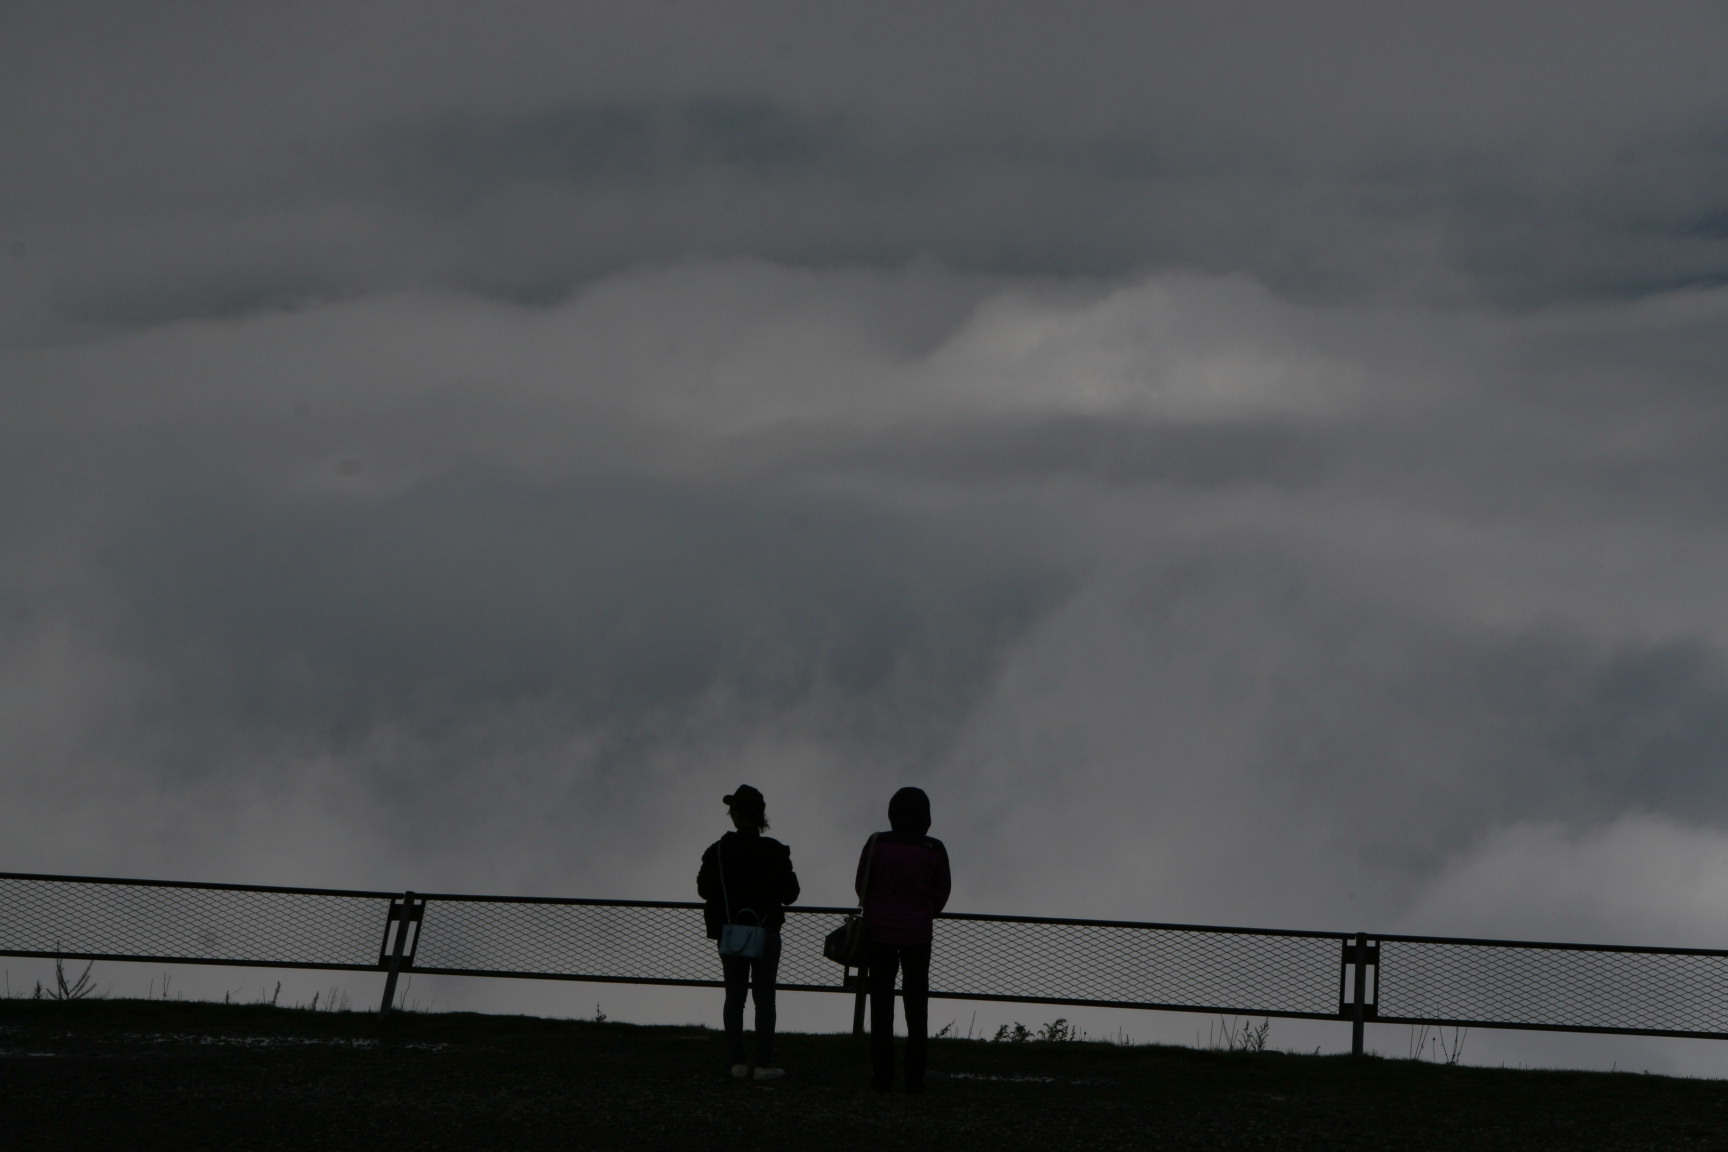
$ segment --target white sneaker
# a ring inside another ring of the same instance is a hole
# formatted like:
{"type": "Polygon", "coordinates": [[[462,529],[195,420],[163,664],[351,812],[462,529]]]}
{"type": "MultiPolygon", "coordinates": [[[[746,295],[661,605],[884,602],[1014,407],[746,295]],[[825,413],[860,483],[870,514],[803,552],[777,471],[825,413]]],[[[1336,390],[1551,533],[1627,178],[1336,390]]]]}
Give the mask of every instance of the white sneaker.
{"type": "Polygon", "coordinates": [[[759,1081],[776,1080],[782,1078],[786,1075],[785,1070],[777,1067],[757,1067],[754,1072],[754,1079],[759,1081]]]}
{"type": "Polygon", "coordinates": [[[746,1078],[749,1074],[749,1070],[748,1065],[740,1063],[731,1066],[730,1073],[733,1078],[746,1078]]]}

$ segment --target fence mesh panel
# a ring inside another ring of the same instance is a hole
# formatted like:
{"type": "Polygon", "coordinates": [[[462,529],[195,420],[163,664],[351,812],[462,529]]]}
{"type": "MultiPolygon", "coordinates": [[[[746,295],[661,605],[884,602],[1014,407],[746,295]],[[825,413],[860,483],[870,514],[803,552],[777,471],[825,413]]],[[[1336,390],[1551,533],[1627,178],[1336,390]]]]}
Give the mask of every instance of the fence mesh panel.
{"type": "MultiPolygon", "coordinates": [[[[659,905],[520,902],[442,897],[428,897],[414,964],[416,970],[535,975],[586,976],[620,980],[652,980],[709,983],[721,978],[714,942],[706,938],[700,905],[659,905]]],[[[840,988],[842,969],[821,956],[822,939],[843,918],[839,912],[789,911],[782,932],[782,957],[778,979],[781,987],[840,988]]]]}
{"type": "MultiPolygon", "coordinates": [[[[931,981],[933,994],[1221,1007],[1244,1012],[1337,1014],[1339,938],[1332,936],[1291,936],[1135,926],[945,918],[936,921],[931,981]]],[[[427,903],[414,967],[423,970],[714,982],[720,976],[713,942],[705,938],[700,907],[539,903],[432,897],[427,903]]],[[[843,970],[820,954],[823,939],[843,918],[842,912],[793,910],[782,931],[781,986],[840,990],[843,970]]]]}
{"type": "Polygon", "coordinates": [[[1294,936],[1147,926],[967,919],[938,919],[932,957],[932,992],[1040,999],[1214,1007],[1243,1012],[1338,1014],[1340,939],[1335,936],[1294,936]]]}
{"type": "Polygon", "coordinates": [[[844,972],[843,968],[821,955],[825,937],[844,922],[844,912],[811,912],[789,913],[782,932],[783,938],[781,977],[783,982],[808,987],[840,988],[844,972]]]}
{"type": "Polygon", "coordinates": [[[704,938],[701,908],[628,905],[485,901],[440,897],[427,900],[414,964],[416,969],[607,977],[620,979],[711,980],[716,976],[711,943],[704,938]]]}
{"type": "Polygon", "coordinates": [[[1411,1019],[1420,1022],[1463,1022],[1513,1025],[1728,1034],[1728,955],[1577,949],[1455,942],[1386,940],[1381,942],[1378,1017],[1411,1019]]]}
{"type": "Polygon", "coordinates": [[[390,899],[374,895],[345,895],[267,890],[192,887],[88,881],[0,877],[0,950],[162,960],[229,961],[258,964],[376,966],[390,899]]]}

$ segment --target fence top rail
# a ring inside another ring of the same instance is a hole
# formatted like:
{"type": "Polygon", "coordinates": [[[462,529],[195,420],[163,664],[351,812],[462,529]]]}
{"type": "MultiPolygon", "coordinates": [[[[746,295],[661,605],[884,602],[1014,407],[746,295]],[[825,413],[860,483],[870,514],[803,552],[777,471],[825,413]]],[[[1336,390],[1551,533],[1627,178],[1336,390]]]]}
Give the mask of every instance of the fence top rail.
{"type": "MultiPolygon", "coordinates": [[[[945,913],[936,915],[941,920],[1038,924],[1087,927],[1111,927],[1135,929],[1345,940],[1353,938],[1352,933],[1286,929],[1270,929],[1170,923],[989,914],[945,913]]],[[[508,903],[696,909],[704,907],[700,901],[664,901],[587,898],[509,896],[415,892],[415,898],[430,901],[489,903],[508,903]]],[[[857,906],[830,906],[792,905],[785,909],[790,913],[847,915],[857,912],[857,906]]]]}
{"type": "MultiPolygon", "coordinates": [[[[628,899],[519,896],[408,892],[404,890],[379,891],[229,883],[127,878],[0,871],[0,880],[14,880],[210,890],[258,892],[396,900],[410,894],[417,900],[461,901],[491,903],[522,903],[659,908],[699,909],[705,906],[701,901],[661,901],[628,899]]],[[[857,910],[855,906],[839,907],[797,905],[788,907],[787,911],[824,914],[850,914],[857,910]]]]}
{"type": "Polygon", "coordinates": [[[1704,956],[1728,958],[1728,949],[1689,948],[1658,946],[1618,945],[1484,938],[1473,938],[1369,933],[1368,938],[1371,943],[1385,942],[1563,951],[1626,953],[1652,955],[1704,956]]]}
{"type": "MultiPolygon", "coordinates": [[[[644,908],[699,909],[706,907],[702,901],[679,901],[531,896],[508,896],[444,893],[427,893],[413,892],[414,897],[419,900],[447,902],[536,904],[586,906],[610,906],[644,908]]],[[[787,912],[822,914],[849,914],[858,910],[853,906],[841,907],[793,905],[785,907],[787,912]]]]}
{"type": "MultiPolygon", "coordinates": [[[[1100,927],[1334,939],[1349,939],[1349,933],[1116,920],[963,913],[941,913],[938,918],[946,920],[1100,927]]],[[[213,890],[243,891],[385,899],[402,899],[404,891],[378,891],[162,880],[12,872],[0,872],[0,879],[213,890]]],[[[703,902],[542,896],[513,896],[461,893],[436,893],[412,891],[414,899],[428,901],[688,909],[703,908],[703,902]]],[[[797,905],[786,908],[791,913],[846,915],[857,911],[856,906],[797,905]]]]}
{"type": "Polygon", "coordinates": [[[683,909],[703,908],[702,902],[694,901],[641,900],[631,899],[555,897],[549,896],[509,896],[455,893],[424,893],[416,891],[412,894],[417,900],[445,902],[460,902],[497,904],[535,904],[683,909]]]}
{"type": "Polygon", "coordinates": [[[376,891],[208,882],[201,882],[31,873],[0,871],[0,880],[16,880],[209,890],[257,892],[379,899],[396,899],[403,895],[402,891],[376,891]]]}

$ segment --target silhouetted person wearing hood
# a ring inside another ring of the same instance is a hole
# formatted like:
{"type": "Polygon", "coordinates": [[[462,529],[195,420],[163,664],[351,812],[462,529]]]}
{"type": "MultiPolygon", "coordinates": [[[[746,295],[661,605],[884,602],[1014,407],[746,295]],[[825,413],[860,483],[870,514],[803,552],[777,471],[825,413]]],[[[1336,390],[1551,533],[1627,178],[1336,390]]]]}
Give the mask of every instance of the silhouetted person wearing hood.
{"type": "Polygon", "coordinates": [[[697,891],[705,903],[704,914],[707,937],[718,940],[726,923],[759,923],[767,934],[760,958],[721,955],[725,989],[723,1021],[733,1077],[742,1078],[753,1074],[746,1057],[742,1014],[747,993],[754,1001],[756,1039],[754,1080],[773,1080],[786,1075],[773,1061],[776,1020],[776,986],[785,906],[796,901],[801,890],[786,845],[761,833],[769,827],[763,794],[746,784],[723,798],[735,827],[704,852],[697,879],[697,891]]]}
{"type": "Polygon", "coordinates": [[[894,1063],[894,992],[896,973],[902,974],[902,996],[908,1036],[905,1055],[905,1083],[908,1091],[923,1091],[927,1059],[929,972],[934,918],[945,906],[951,890],[950,864],[944,844],[926,834],[931,822],[929,799],[921,789],[906,786],[893,795],[888,810],[892,831],[875,835],[861,854],[855,884],[862,907],[868,951],[868,980],[871,1003],[871,1049],[874,1087],[886,1092],[891,1086],[894,1063]]]}

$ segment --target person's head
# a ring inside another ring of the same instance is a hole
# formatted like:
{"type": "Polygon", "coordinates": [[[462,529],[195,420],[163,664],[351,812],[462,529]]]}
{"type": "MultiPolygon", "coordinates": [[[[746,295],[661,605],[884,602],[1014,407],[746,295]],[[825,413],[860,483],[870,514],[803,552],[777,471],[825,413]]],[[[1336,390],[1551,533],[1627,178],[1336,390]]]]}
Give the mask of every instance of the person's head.
{"type": "Polygon", "coordinates": [[[731,794],[724,797],[723,801],[728,805],[730,815],[736,828],[742,831],[764,831],[770,826],[766,816],[765,799],[762,793],[751,785],[742,785],[731,794]]]}
{"type": "Polygon", "coordinates": [[[914,787],[903,787],[897,791],[891,799],[888,808],[889,819],[893,831],[897,833],[907,833],[921,836],[928,832],[931,822],[929,798],[922,789],[914,787]]]}

